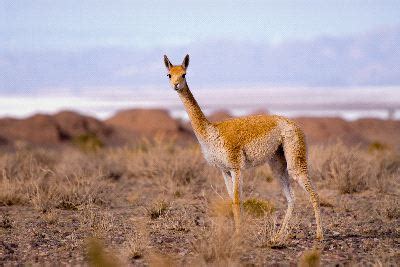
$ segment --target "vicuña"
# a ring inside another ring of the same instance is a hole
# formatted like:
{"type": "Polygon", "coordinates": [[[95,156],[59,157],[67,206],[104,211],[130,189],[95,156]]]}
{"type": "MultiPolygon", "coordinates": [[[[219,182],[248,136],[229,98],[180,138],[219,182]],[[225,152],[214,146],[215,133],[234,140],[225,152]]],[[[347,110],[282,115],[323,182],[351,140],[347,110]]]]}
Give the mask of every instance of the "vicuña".
{"type": "Polygon", "coordinates": [[[164,55],[164,62],[167,69],[170,82],[182,101],[188,114],[195,134],[201,146],[201,150],[207,162],[219,168],[223,175],[228,193],[233,203],[236,226],[240,221],[240,202],[242,195],[242,169],[258,166],[267,162],[282,185],[288,204],[287,210],[278,234],[279,236],[286,232],[294,207],[295,198],[290,183],[289,177],[297,181],[308,194],[314,210],[316,222],[316,235],[317,239],[323,239],[323,233],[319,205],[319,198],[310,182],[308,171],[305,138],[303,132],[294,122],[284,117],[273,115],[255,115],[231,119],[215,123],[211,123],[206,117],[189,89],[186,78],[186,73],[189,63],[189,55],[186,55],[181,65],[172,65],[168,57],[164,55]]]}

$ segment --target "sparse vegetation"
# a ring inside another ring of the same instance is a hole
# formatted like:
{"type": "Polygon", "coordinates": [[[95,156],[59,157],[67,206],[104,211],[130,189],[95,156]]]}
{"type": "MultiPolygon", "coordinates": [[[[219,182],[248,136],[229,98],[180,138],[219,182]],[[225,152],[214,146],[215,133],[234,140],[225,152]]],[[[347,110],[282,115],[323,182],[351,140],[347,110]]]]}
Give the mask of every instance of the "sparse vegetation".
{"type": "Polygon", "coordinates": [[[248,199],[243,202],[243,209],[252,215],[257,217],[261,217],[265,215],[266,214],[271,214],[275,209],[274,205],[270,202],[253,198],[252,199],[248,199]]]}
{"type": "Polygon", "coordinates": [[[156,219],[165,214],[168,208],[168,204],[165,201],[161,200],[162,201],[158,201],[151,206],[147,211],[151,219],[156,219]]]}
{"type": "Polygon", "coordinates": [[[76,137],[72,140],[73,145],[74,144],[82,150],[88,152],[93,152],[98,150],[103,147],[104,147],[104,144],[95,134],[91,133],[86,133],[88,134],[83,134],[76,137]]]}
{"type": "Polygon", "coordinates": [[[350,147],[339,142],[339,143],[325,147],[318,147],[313,150],[311,156],[312,175],[316,178],[317,181],[323,182],[330,188],[335,188],[344,194],[358,193],[370,189],[377,190],[381,193],[385,192],[390,189],[386,187],[395,184],[398,179],[400,172],[400,161],[399,154],[391,151],[376,151],[376,153],[369,153],[369,151],[356,146],[350,147]]]}
{"type": "Polygon", "coordinates": [[[306,194],[295,188],[297,198],[295,213],[298,223],[290,225],[291,230],[277,238],[279,224],[287,206],[278,179],[273,179],[267,165],[244,173],[244,190],[247,200],[242,203],[242,231],[237,235],[234,230],[232,208],[220,172],[205,164],[197,146],[183,146],[157,138],[127,147],[95,149],[91,151],[68,147],[60,149],[44,149],[24,147],[16,151],[2,152],[0,158],[0,264],[23,264],[48,263],[52,265],[67,263],[74,265],[108,263],[113,254],[112,264],[141,266],[169,264],[181,266],[224,266],[284,264],[298,264],[302,266],[312,266],[358,262],[397,262],[399,256],[396,241],[400,221],[398,197],[400,190],[400,155],[395,149],[370,149],[366,147],[348,147],[341,143],[310,148],[310,172],[314,183],[319,188],[326,239],[325,247],[329,251],[311,250],[314,240],[313,213],[306,194]]]}

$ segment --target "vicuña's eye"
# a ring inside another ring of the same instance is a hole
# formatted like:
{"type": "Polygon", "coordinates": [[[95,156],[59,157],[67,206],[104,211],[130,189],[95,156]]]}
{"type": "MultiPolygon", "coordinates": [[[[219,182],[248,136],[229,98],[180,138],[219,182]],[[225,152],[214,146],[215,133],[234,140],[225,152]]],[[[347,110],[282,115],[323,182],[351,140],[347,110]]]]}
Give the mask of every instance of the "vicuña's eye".
{"type": "Polygon", "coordinates": [[[167,74],[168,78],[171,78],[171,74],[167,74]]]}
{"type": "Polygon", "coordinates": [[[186,74],[184,74],[183,73],[182,78],[185,78],[186,74]]]}

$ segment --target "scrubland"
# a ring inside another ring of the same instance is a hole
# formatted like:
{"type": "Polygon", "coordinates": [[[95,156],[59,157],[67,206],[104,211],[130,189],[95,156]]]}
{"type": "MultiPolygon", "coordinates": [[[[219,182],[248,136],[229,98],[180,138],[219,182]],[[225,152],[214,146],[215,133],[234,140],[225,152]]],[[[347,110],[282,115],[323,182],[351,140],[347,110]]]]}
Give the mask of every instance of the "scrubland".
{"type": "Polygon", "coordinates": [[[196,143],[183,144],[164,138],[155,138],[150,140],[146,139],[129,146],[112,148],[72,146],[57,148],[23,147],[18,149],[0,150],[0,265],[37,264],[60,264],[106,266],[202,266],[285,265],[315,266],[324,265],[349,265],[392,266],[400,263],[400,152],[393,148],[375,143],[369,146],[351,146],[338,142],[323,146],[311,146],[309,150],[309,167],[311,178],[320,195],[325,237],[323,242],[315,242],[315,223],[312,208],[305,193],[292,181],[296,196],[295,214],[288,233],[279,241],[274,238],[286,209],[286,202],[278,181],[272,175],[267,165],[244,172],[244,198],[242,208],[243,213],[240,234],[235,234],[231,207],[220,171],[206,164],[196,143]]]}

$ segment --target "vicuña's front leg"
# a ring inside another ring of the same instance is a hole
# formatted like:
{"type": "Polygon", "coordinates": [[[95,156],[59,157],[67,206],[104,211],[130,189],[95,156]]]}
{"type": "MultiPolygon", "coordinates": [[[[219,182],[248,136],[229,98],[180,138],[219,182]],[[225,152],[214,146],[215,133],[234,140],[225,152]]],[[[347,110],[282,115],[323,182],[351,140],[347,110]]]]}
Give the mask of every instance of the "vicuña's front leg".
{"type": "Polygon", "coordinates": [[[233,185],[233,203],[236,204],[240,204],[240,202],[242,195],[242,183],[241,170],[239,169],[235,170],[232,170],[231,173],[233,185]]]}
{"type": "Polygon", "coordinates": [[[241,171],[239,169],[231,171],[231,172],[233,183],[233,203],[232,207],[234,216],[236,232],[239,232],[240,224],[240,202],[242,194],[242,188],[241,183],[242,185],[241,176],[241,171]]]}

